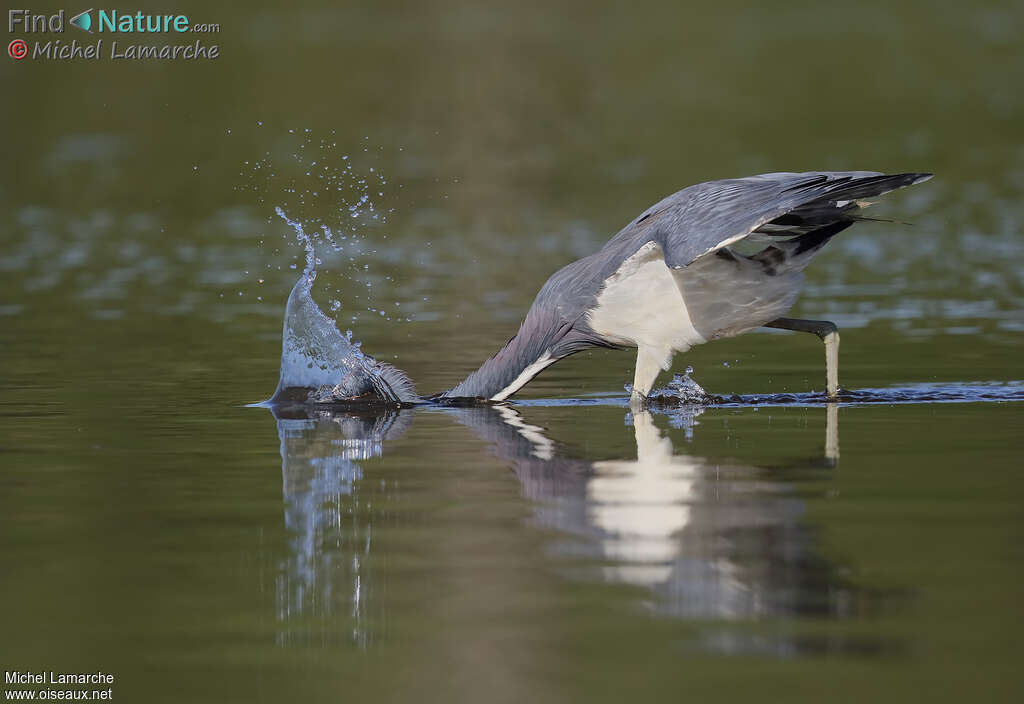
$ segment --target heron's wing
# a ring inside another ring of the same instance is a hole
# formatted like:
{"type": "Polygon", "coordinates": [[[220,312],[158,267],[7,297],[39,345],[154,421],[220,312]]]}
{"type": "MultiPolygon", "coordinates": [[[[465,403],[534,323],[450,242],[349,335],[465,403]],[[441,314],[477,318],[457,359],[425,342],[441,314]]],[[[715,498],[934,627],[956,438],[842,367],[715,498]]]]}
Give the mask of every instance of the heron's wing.
{"type": "Polygon", "coordinates": [[[663,249],[666,263],[671,268],[685,267],[700,257],[718,250],[746,237],[767,223],[791,213],[820,218],[824,221],[846,206],[846,202],[877,195],[925,180],[932,175],[921,173],[909,173],[889,175],[873,172],[841,172],[774,173],[738,179],[709,182],[683,189],[650,208],[618,234],[612,241],[640,238],[657,241],[663,249]]]}

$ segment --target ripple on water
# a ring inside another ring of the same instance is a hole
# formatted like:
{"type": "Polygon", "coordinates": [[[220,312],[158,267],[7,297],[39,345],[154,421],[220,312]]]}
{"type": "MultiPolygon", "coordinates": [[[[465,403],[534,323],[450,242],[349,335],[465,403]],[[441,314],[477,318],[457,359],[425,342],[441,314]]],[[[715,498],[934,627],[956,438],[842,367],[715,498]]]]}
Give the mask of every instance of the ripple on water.
{"type": "MultiPolygon", "coordinates": [[[[1001,402],[1024,401],[1024,381],[1003,382],[973,382],[925,383],[894,387],[840,390],[838,402],[850,405],[875,404],[934,403],[1001,402]]],[[[823,391],[789,394],[760,394],[712,396],[709,405],[738,406],[765,405],[812,405],[826,403],[830,401],[823,391]]]]}
{"type": "MultiPolygon", "coordinates": [[[[844,405],[939,403],[1014,402],[1024,401],[1024,380],[1014,380],[1003,382],[959,382],[925,383],[880,388],[840,389],[837,403],[844,405]]],[[[683,407],[805,406],[826,404],[832,402],[823,391],[764,394],[708,394],[687,375],[677,375],[667,386],[653,390],[648,399],[648,406],[655,411],[669,411],[683,407]]],[[[617,395],[596,395],[584,398],[523,400],[517,403],[525,406],[628,405],[629,398],[617,395]]]]}

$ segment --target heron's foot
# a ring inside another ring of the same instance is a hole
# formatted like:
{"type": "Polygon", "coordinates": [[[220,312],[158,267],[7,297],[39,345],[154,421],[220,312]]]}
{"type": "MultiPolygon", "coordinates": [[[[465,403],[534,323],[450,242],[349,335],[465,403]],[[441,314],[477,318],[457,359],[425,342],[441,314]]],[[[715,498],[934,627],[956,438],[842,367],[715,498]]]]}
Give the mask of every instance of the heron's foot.
{"type": "Polygon", "coordinates": [[[631,394],[629,402],[630,408],[634,413],[641,411],[645,411],[647,409],[648,401],[648,397],[645,395],[634,390],[631,394]]]}

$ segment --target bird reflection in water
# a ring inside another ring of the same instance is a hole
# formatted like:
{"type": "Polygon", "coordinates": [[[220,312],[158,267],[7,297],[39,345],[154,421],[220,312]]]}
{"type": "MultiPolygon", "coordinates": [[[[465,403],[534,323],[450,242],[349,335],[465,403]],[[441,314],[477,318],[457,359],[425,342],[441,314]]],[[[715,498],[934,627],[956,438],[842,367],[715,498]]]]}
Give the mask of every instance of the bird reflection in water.
{"type": "MultiPolygon", "coordinates": [[[[523,495],[534,502],[536,523],[559,531],[553,555],[566,575],[641,587],[640,602],[657,615],[722,622],[800,616],[843,618],[859,608],[857,600],[866,593],[848,583],[838,568],[817,553],[814,531],[804,518],[804,504],[774,470],[723,459],[678,453],[648,410],[627,415],[636,440],[636,459],[590,460],[575,458],[540,427],[526,421],[517,409],[507,405],[480,405],[443,410],[485,440],[495,455],[509,463],[519,479],[523,495]]],[[[377,457],[410,426],[416,409],[364,411],[298,411],[288,418],[275,410],[281,446],[286,526],[292,537],[278,582],[278,617],[282,622],[328,616],[338,604],[349,604],[353,641],[365,647],[370,639],[362,624],[372,592],[364,565],[372,549],[371,512],[359,509],[360,460],[377,457]]],[[[829,471],[838,461],[837,408],[828,405],[825,454],[799,464],[829,471]]],[[[717,651],[740,652],[767,647],[776,653],[799,648],[791,642],[758,646],[721,634],[704,646],[717,651]]],[[[692,434],[700,408],[671,410],[668,422],[692,434]]],[[[287,630],[281,639],[287,644],[295,640],[296,632],[287,630]]]]}
{"type": "MultiPolygon", "coordinates": [[[[559,555],[589,558],[576,562],[600,567],[578,571],[586,577],[639,586],[651,590],[651,607],[658,613],[686,618],[746,619],[770,616],[809,615],[841,617],[847,613],[852,595],[835,568],[816,553],[813,532],[804,519],[804,505],[785,484],[772,477],[773,470],[721,459],[676,453],[671,440],[658,429],[649,411],[627,415],[636,439],[636,459],[590,461],[569,459],[541,428],[525,422],[513,408],[484,406],[457,410],[460,421],[472,427],[490,442],[495,454],[512,462],[525,496],[535,502],[538,522],[573,538],[558,545],[559,555]]],[[[830,403],[824,456],[801,461],[800,465],[830,470],[838,461],[837,407],[830,403]]],[[[670,411],[670,422],[691,434],[702,407],[684,407],[670,411]]]]}

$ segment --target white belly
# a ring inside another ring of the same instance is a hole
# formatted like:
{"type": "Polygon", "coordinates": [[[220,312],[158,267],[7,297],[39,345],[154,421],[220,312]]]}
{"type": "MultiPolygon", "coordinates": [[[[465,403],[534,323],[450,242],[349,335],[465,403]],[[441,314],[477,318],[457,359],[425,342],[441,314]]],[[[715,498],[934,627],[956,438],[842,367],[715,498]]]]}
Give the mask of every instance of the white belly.
{"type": "Polygon", "coordinates": [[[617,344],[652,349],[670,356],[674,352],[684,352],[693,346],[705,342],[692,323],[687,307],[673,273],[665,264],[661,247],[656,242],[649,242],[623,263],[617,272],[607,279],[597,298],[597,306],[588,313],[588,323],[592,329],[617,344]]]}

